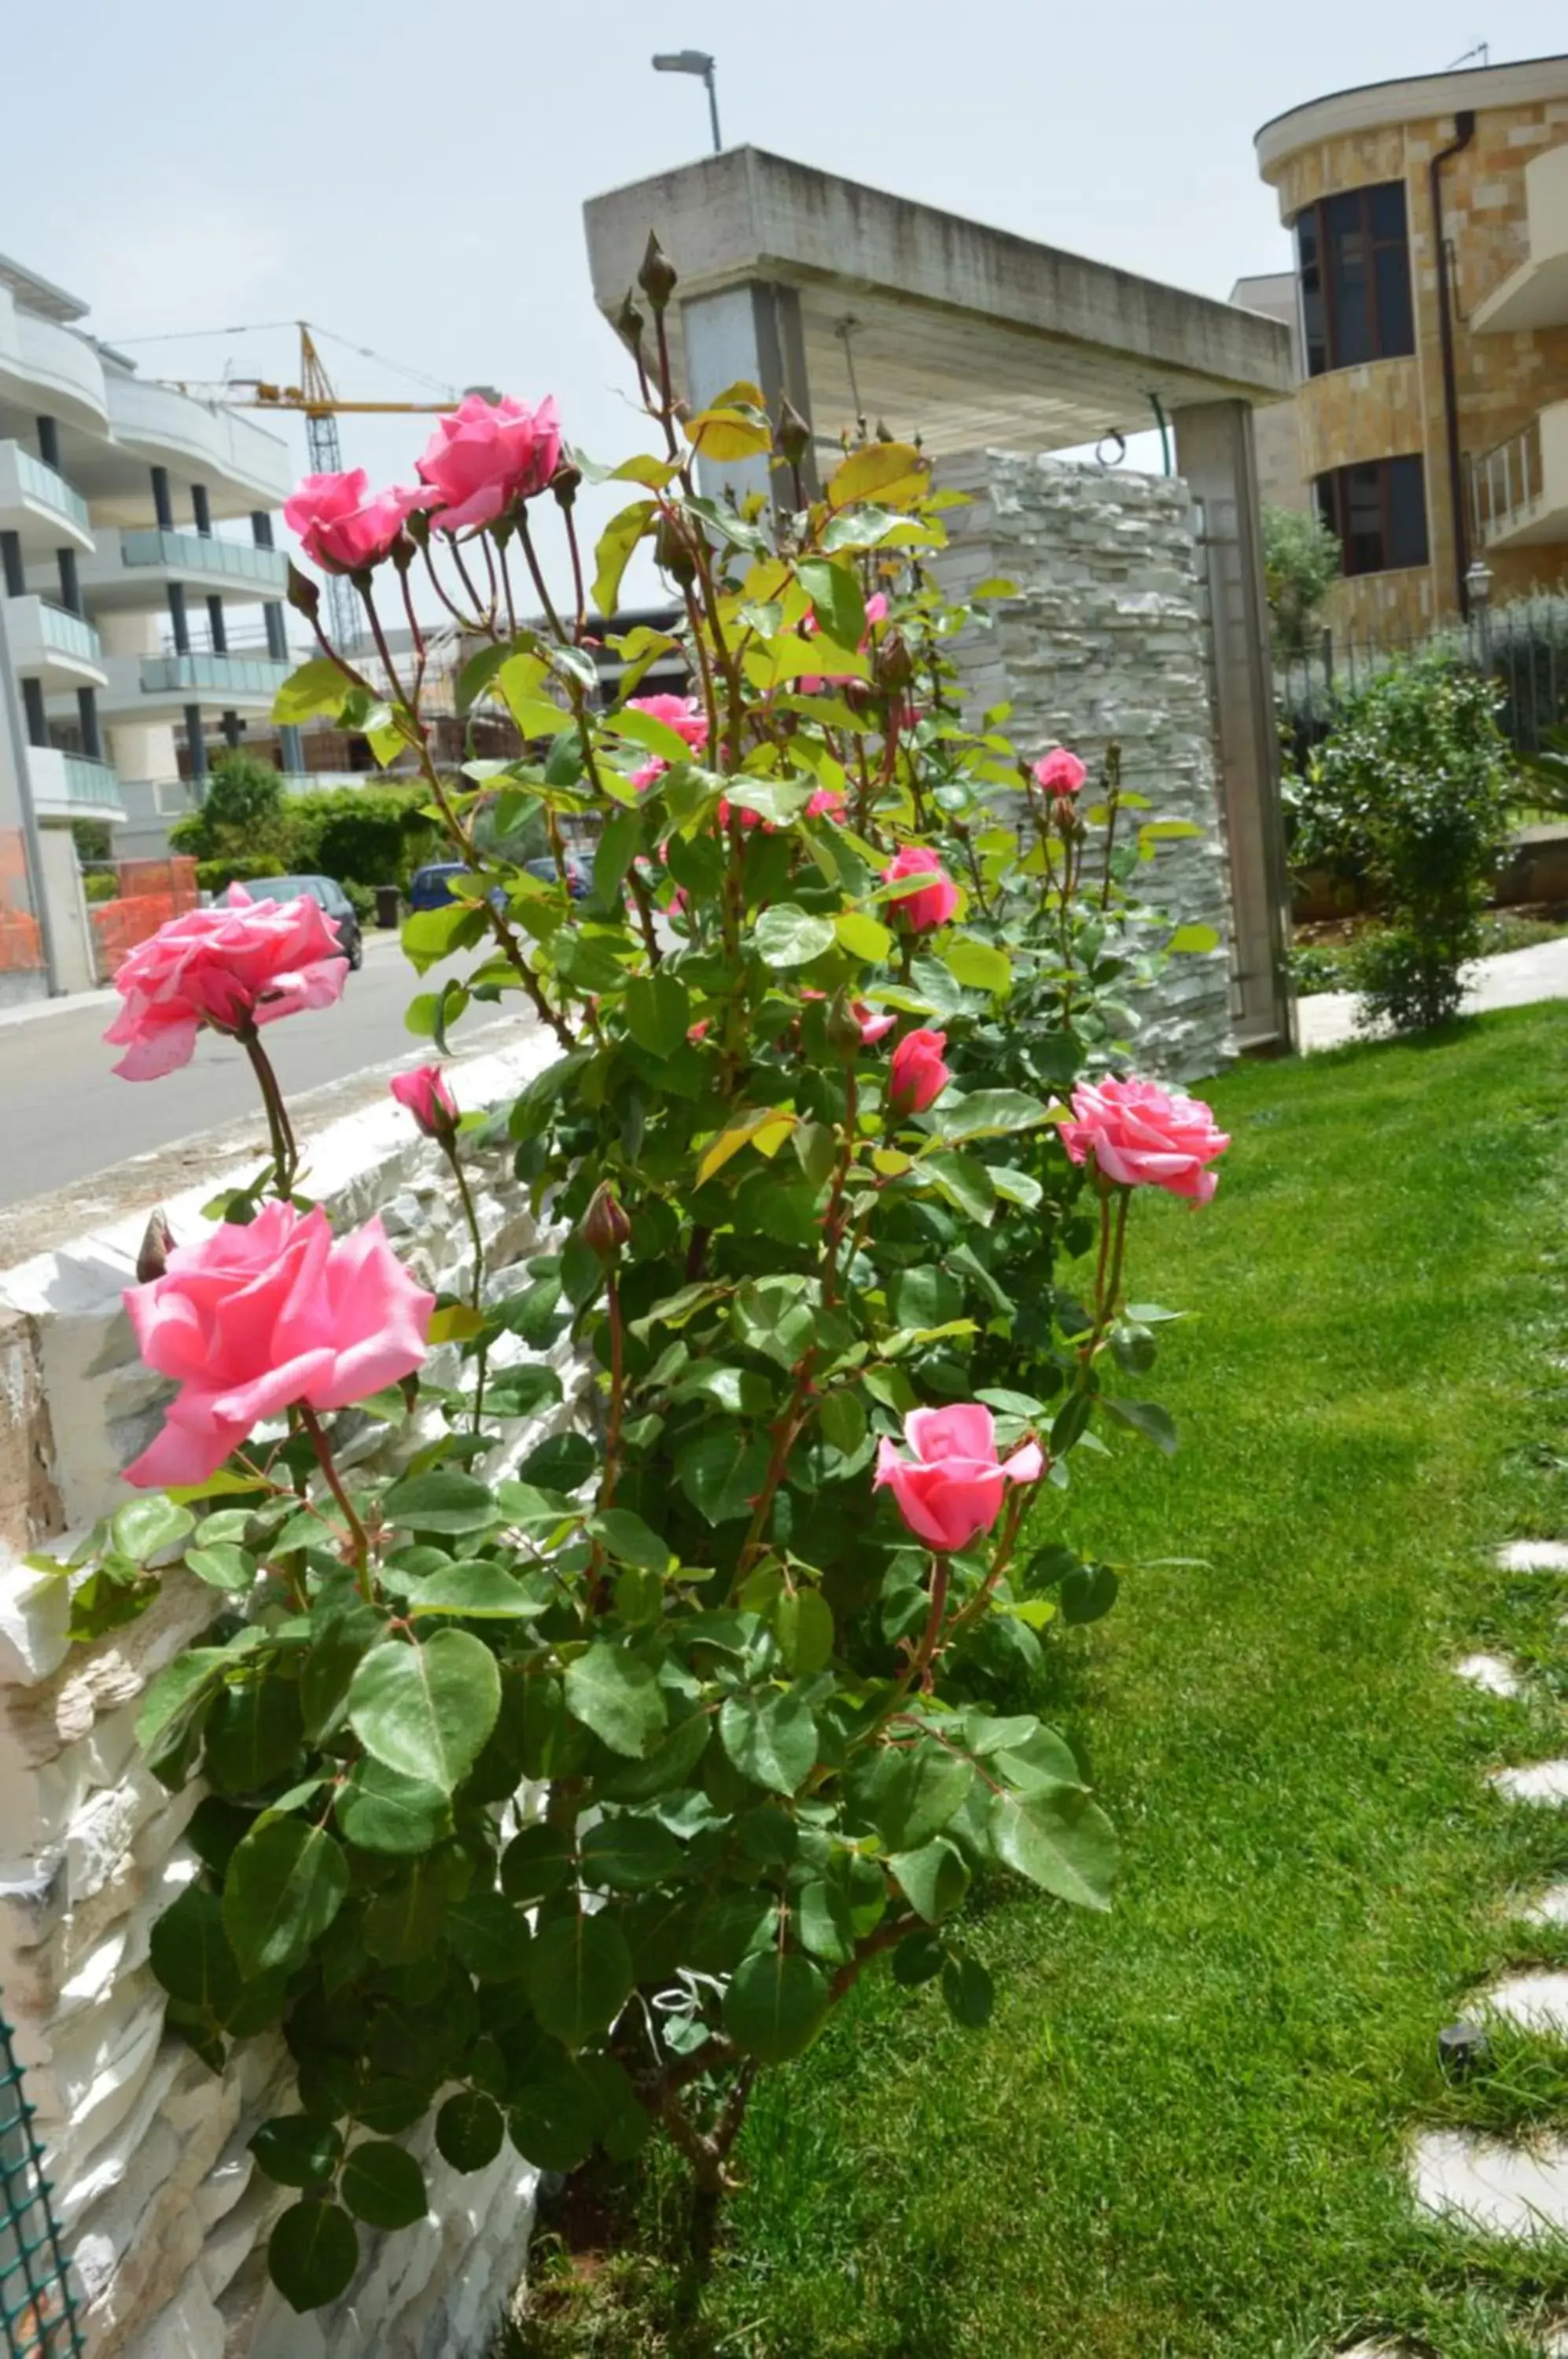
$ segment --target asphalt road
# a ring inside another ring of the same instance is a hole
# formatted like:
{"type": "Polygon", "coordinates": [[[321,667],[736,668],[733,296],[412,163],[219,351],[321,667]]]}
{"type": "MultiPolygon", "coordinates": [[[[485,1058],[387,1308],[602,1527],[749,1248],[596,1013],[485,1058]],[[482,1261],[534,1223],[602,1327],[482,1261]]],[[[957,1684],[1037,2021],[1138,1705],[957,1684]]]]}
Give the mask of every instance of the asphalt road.
{"type": "MultiPolygon", "coordinates": [[[[101,1038],[120,1003],[114,994],[93,993],[16,1019],[0,1018],[0,1208],[38,1199],[127,1159],[256,1114],[257,1147],[264,1149],[266,1134],[249,1064],[239,1048],[213,1033],[201,1034],[191,1065],[156,1081],[132,1084],[111,1071],[119,1052],[101,1038]]],[[[431,1052],[405,1028],[404,1011],[415,992],[440,984],[442,969],[418,982],[391,936],[368,940],[365,962],[334,1006],[280,1020],[266,1031],[267,1049],[291,1105],[305,1092],[382,1067],[419,1061],[431,1052]]],[[[463,1020],[453,1041],[459,1049],[495,1045],[517,1027],[516,1016],[493,1020],[488,1010],[474,1009],[463,1020]]]]}

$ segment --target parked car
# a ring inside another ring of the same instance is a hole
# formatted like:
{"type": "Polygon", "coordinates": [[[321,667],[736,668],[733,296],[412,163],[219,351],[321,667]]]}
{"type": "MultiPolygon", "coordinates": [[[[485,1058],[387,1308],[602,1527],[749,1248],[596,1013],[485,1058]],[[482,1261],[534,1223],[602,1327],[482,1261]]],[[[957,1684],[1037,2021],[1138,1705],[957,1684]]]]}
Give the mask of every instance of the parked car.
{"type": "Polygon", "coordinates": [[[306,897],[315,900],[332,922],[352,971],[360,970],[364,960],[363,936],[359,919],[343,886],[334,879],[321,875],[284,875],[246,881],[245,889],[253,900],[269,899],[281,903],[306,897]]]}
{"type": "MultiPolygon", "coordinates": [[[[408,898],[410,911],[439,908],[457,897],[452,889],[452,880],[467,873],[463,863],[431,863],[416,871],[409,884],[408,898]]],[[[569,893],[573,899],[586,898],[591,889],[591,873],[586,864],[573,853],[568,853],[565,857],[569,893]]],[[[528,874],[553,885],[558,881],[554,858],[541,857],[521,863],[528,874]]],[[[497,907],[505,906],[504,889],[497,886],[491,896],[497,907]]]]}

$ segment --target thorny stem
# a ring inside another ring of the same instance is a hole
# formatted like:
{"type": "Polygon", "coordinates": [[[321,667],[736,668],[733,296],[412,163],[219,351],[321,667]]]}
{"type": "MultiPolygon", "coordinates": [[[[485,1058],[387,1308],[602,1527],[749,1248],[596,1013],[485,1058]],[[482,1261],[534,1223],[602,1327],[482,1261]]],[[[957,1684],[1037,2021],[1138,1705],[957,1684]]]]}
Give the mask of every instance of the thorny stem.
{"type": "Polygon", "coordinates": [[[531,577],[544,613],[558,642],[562,645],[572,644],[572,636],[566,631],[550,597],[547,582],[534,547],[525,506],[519,507],[517,518],[517,534],[531,577]]]}
{"type": "Polygon", "coordinates": [[[605,1268],[605,1291],[611,1350],[611,1382],[609,1419],[606,1438],[604,1468],[600,1498],[601,1512],[613,1506],[619,1473],[625,1408],[624,1323],[614,1260],[605,1268]]]}
{"type": "Polygon", "coordinates": [[[357,1582],[362,1597],[368,1603],[374,1603],[374,1588],[369,1567],[369,1544],[366,1531],[343,1484],[327,1438],[315,1411],[307,1402],[297,1404],[301,1427],[309,1436],[319,1464],[350,1532],[357,1582]]]}
{"type": "Polygon", "coordinates": [[[575,605],[575,619],[574,638],[577,644],[582,643],[586,632],[587,604],[582,554],[574,513],[571,506],[564,510],[566,532],[573,577],[575,605]]]}
{"type": "Polygon", "coordinates": [[[1108,910],[1113,886],[1112,865],[1121,780],[1120,745],[1113,745],[1107,748],[1105,758],[1107,823],[1105,856],[1105,870],[1101,897],[1102,913],[1108,910]]]}

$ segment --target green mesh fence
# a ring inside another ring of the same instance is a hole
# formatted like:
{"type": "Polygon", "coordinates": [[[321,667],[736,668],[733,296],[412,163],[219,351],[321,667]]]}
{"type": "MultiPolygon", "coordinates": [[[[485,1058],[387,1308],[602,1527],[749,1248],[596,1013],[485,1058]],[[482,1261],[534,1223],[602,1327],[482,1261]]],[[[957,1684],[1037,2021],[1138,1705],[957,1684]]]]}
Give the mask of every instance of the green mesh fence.
{"type": "Polygon", "coordinates": [[[34,2110],[26,2101],[8,2024],[0,2016],[0,2315],[5,2359],[75,2359],[83,2350],[77,2311],[32,2122],[34,2110]]]}

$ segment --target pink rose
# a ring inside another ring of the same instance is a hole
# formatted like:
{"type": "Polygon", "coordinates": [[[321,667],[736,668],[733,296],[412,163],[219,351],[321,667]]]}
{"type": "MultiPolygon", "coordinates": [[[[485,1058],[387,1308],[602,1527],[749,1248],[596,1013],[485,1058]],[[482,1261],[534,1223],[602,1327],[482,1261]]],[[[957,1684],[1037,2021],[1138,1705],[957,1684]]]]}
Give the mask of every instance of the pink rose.
{"type": "Polygon", "coordinates": [[[1097,1083],[1079,1082],[1073,1092],[1073,1120],[1061,1125],[1061,1136],[1071,1159],[1082,1165],[1092,1149],[1097,1169],[1112,1181],[1127,1186],[1149,1184],[1198,1202],[1207,1202],[1216,1191],[1217,1175],[1203,1169],[1230,1145],[1229,1136],[1217,1129],[1211,1108],[1202,1101],[1139,1079],[1111,1079],[1097,1083]]]}
{"type": "Polygon", "coordinates": [[[628,699],[626,709],[643,713],[673,730],[691,749],[700,750],[706,745],[708,734],[708,723],[705,712],[697,699],[670,694],[628,699]]]}
{"type": "Polygon", "coordinates": [[[416,467],[420,478],[438,496],[431,521],[449,534],[490,524],[516,503],[545,489],[557,471],[561,455],[561,438],[554,399],[548,397],[534,410],[508,397],[493,405],[479,394],[469,394],[454,412],[442,417],[416,467]]]}
{"type": "Polygon", "coordinates": [[[1058,747],[1034,764],[1032,773],[1035,781],[1048,795],[1069,799],[1080,791],[1087,776],[1086,766],[1078,757],[1063,748],[1058,747]]]}
{"type": "Polygon", "coordinates": [[[850,1012],[859,1025],[863,1045],[869,1047],[876,1045],[894,1027],[897,1018],[894,1013],[876,1010],[866,1003],[857,1000],[850,1003],[850,1012]]]}
{"type": "Polygon", "coordinates": [[[894,1114],[902,1115],[925,1112],[942,1093],[953,1076],[942,1057],[947,1039],[945,1033],[921,1027],[908,1033],[897,1043],[891,1056],[888,1092],[888,1104],[894,1114]]]}
{"type": "Polygon", "coordinates": [[[1040,1479],[1044,1462],[1039,1445],[1032,1440],[998,1463],[992,1415],[983,1405],[970,1404],[913,1410],[904,1419],[904,1435],[914,1462],[904,1459],[887,1438],[880,1442],[874,1486],[890,1485],[901,1515],[913,1533],[941,1553],[962,1549],[979,1533],[993,1528],[1001,1508],[1007,1482],[1032,1483],[1040,1479]]]}
{"type": "Polygon", "coordinates": [[[420,1131],[430,1137],[445,1138],[455,1134],[459,1121],[458,1109],[439,1065],[428,1065],[393,1076],[388,1086],[393,1098],[411,1114],[420,1131]]]}
{"type": "Polygon", "coordinates": [[[201,1023],[229,1034],[332,1003],[341,996],[348,970],[333,925],[316,901],[306,896],[287,904],[253,900],[236,885],[224,904],[180,915],[130,951],[115,973],[114,984],[126,1004],[103,1038],[128,1051],[114,1070],[128,1081],[155,1079],[190,1061],[201,1023]]]}
{"type": "Polygon", "coordinates": [[[883,881],[889,884],[917,874],[931,874],[935,880],[930,887],[916,891],[891,903],[892,914],[918,933],[926,931],[949,922],[959,906],[958,891],[942,869],[937,854],[927,846],[911,845],[902,848],[889,865],[882,871],[883,881]]]}
{"type": "Polygon", "coordinates": [[[180,1385],[159,1436],[125,1471],[125,1480],[141,1488],[207,1481],[259,1421],[301,1401],[322,1412],[345,1407],[413,1373],[423,1361],[434,1296],[419,1288],[390,1251],[378,1217],[337,1241],[319,1206],[302,1216],[293,1206],[274,1200],[247,1225],[222,1224],[197,1245],[172,1249],[163,1277],[125,1291],[125,1303],[144,1362],[180,1385]]]}
{"type": "Polygon", "coordinates": [[[811,818],[826,816],[841,819],[844,816],[844,796],[843,788],[822,788],[813,793],[806,807],[806,816],[811,818]]]}
{"type": "Polygon", "coordinates": [[[429,504],[430,494],[418,489],[392,488],[368,497],[368,477],[363,469],[346,473],[307,476],[283,506],[285,523],[297,535],[308,558],[329,572],[350,572],[370,568],[387,557],[410,512],[429,504]]]}

